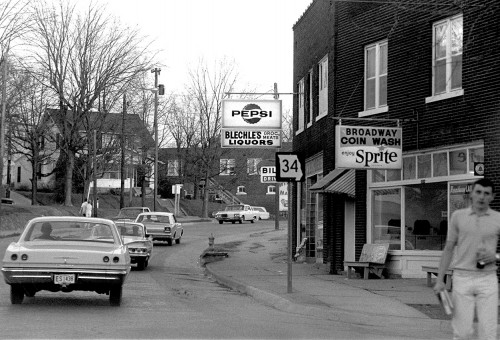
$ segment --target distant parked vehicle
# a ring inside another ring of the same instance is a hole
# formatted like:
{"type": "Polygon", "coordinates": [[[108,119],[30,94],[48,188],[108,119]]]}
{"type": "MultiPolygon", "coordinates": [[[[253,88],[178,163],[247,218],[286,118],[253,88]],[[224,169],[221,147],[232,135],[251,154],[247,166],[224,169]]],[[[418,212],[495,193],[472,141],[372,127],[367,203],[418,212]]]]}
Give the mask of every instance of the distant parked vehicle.
{"type": "Polygon", "coordinates": [[[148,266],[149,260],[152,254],[153,246],[153,242],[151,236],[147,237],[146,234],[144,225],[140,223],[125,221],[115,221],[116,225],[124,243],[128,248],[132,264],[137,264],[137,269],[142,270],[148,266]]]}
{"type": "Polygon", "coordinates": [[[270,214],[269,213],[266,209],[265,207],[252,206],[252,208],[256,213],[258,217],[259,220],[266,220],[270,218],[270,214]]]}
{"type": "Polygon", "coordinates": [[[173,213],[167,212],[146,212],[138,215],[135,221],[144,225],[146,229],[146,235],[151,237],[152,240],[165,241],[171,246],[174,243],[179,244],[183,235],[183,229],[182,224],[177,221],[173,213]]]}
{"type": "Polygon", "coordinates": [[[149,212],[151,211],[148,207],[125,207],[121,209],[118,215],[112,218],[112,220],[117,221],[135,221],[135,220],[140,213],[149,212]]]}
{"type": "Polygon", "coordinates": [[[223,224],[223,222],[230,222],[234,224],[235,222],[239,222],[240,224],[244,221],[249,221],[253,223],[258,219],[257,212],[253,210],[251,206],[246,204],[237,204],[233,205],[228,205],[224,211],[217,212],[215,216],[219,223],[219,224],[223,224]]]}

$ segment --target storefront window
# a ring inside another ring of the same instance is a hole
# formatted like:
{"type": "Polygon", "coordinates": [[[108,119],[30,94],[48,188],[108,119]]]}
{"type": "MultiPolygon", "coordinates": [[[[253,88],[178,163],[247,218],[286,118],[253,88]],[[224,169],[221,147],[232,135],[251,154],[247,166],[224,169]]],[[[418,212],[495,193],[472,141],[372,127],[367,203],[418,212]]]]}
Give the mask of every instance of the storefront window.
{"type": "Polygon", "coordinates": [[[467,172],[467,152],[464,148],[460,150],[450,151],[449,155],[450,159],[449,158],[450,170],[450,175],[466,174],[467,172]]]}
{"type": "MultiPolygon", "coordinates": [[[[318,194],[309,190],[307,190],[306,195],[306,233],[305,237],[308,238],[307,242],[308,246],[306,248],[306,257],[315,257],[315,249],[316,243],[315,236],[317,217],[317,200],[318,194]]],[[[307,188],[308,189],[317,182],[317,174],[306,179],[307,188]]]]}
{"type": "Polygon", "coordinates": [[[379,170],[375,169],[373,170],[372,171],[372,181],[375,182],[385,182],[385,170],[379,170]]]}
{"type": "Polygon", "coordinates": [[[406,226],[405,245],[405,250],[442,250],[446,241],[447,225],[447,218],[448,214],[447,209],[447,182],[440,182],[436,183],[429,183],[405,186],[405,222],[406,226]]]}
{"type": "Polygon", "coordinates": [[[415,179],[416,175],[416,163],[415,156],[411,156],[407,157],[403,157],[403,179],[406,180],[411,179],[415,179]]]}
{"type": "Polygon", "coordinates": [[[385,189],[381,190],[373,190],[372,201],[372,213],[373,239],[373,243],[389,243],[389,249],[400,250],[401,248],[401,193],[400,189],[385,189]]]}
{"type": "Polygon", "coordinates": [[[427,178],[431,177],[431,155],[429,154],[425,154],[423,155],[419,155],[417,159],[418,159],[418,178],[427,178]]]}
{"type": "Polygon", "coordinates": [[[436,177],[443,176],[447,176],[448,174],[448,169],[447,152],[442,152],[438,153],[434,153],[433,156],[433,176],[436,177]]]}
{"type": "Polygon", "coordinates": [[[474,162],[484,162],[484,148],[476,148],[474,149],[470,149],[469,152],[469,172],[473,172],[474,166],[474,162]]]}
{"type": "Polygon", "coordinates": [[[387,170],[387,181],[400,181],[401,179],[401,170],[387,170]]]}

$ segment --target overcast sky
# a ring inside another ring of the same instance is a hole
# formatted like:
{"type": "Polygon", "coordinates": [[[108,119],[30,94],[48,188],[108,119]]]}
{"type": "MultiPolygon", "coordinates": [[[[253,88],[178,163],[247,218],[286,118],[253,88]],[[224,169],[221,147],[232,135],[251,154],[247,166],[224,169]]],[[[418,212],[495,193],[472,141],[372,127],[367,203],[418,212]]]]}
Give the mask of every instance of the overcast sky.
{"type": "MultiPolygon", "coordinates": [[[[138,26],[143,33],[155,40],[154,48],[162,50],[159,57],[163,65],[159,80],[159,84],[164,84],[168,92],[182,92],[184,85],[187,81],[187,71],[189,67],[194,67],[201,56],[208,60],[219,60],[225,57],[234,60],[239,74],[238,83],[240,87],[254,88],[258,92],[272,91],[274,82],[278,83],[278,92],[293,92],[293,26],[313,0],[139,0],[98,0],[97,3],[107,4],[108,10],[121,20],[122,24],[134,27],[138,26]]],[[[292,96],[282,96],[284,110],[291,109],[292,96]]]]}

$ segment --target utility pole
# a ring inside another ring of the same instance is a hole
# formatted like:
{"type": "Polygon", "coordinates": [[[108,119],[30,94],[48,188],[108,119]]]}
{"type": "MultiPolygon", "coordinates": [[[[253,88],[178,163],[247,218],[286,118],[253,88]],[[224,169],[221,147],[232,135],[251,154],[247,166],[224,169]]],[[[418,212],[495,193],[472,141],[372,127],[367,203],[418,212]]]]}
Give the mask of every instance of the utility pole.
{"type": "MultiPolygon", "coordinates": [[[[7,67],[7,51],[4,55],[2,62],[3,69],[2,82],[2,104],[0,122],[0,163],[1,161],[0,170],[0,200],[5,194],[3,183],[3,178],[4,156],[4,140],[5,124],[6,102],[6,89],[7,67]]],[[[0,203],[0,210],[1,208],[1,201],[0,203]]],[[[0,212],[0,218],[2,215],[0,212]]],[[[0,223],[1,226],[1,220],[0,223]]]]}
{"type": "Polygon", "coordinates": [[[122,120],[121,135],[121,164],[120,181],[121,185],[120,198],[120,209],[124,207],[124,197],[125,163],[125,134],[126,100],[126,93],[124,93],[123,98],[122,120]]]}
{"type": "Polygon", "coordinates": [[[154,199],[153,206],[153,211],[156,211],[157,201],[157,197],[158,175],[158,124],[157,120],[158,108],[158,77],[161,71],[161,68],[155,68],[150,71],[155,74],[155,91],[154,114],[154,123],[155,145],[154,168],[154,186],[153,195],[154,199]]]}

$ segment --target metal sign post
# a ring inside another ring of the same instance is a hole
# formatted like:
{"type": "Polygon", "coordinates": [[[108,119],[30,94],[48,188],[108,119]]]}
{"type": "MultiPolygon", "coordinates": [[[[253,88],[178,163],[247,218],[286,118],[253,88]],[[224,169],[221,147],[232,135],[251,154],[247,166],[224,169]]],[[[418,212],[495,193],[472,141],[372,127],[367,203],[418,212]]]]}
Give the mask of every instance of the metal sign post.
{"type": "Polygon", "coordinates": [[[278,152],[276,155],[276,180],[279,181],[289,182],[288,187],[288,243],[287,276],[287,293],[292,293],[293,289],[292,288],[292,245],[293,241],[291,211],[290,206],[292,199],[292,182],[299,182],[304,181],[305,175],[305,165],[304,161],[300,159],[298,153],[286,152],[278,152]]]}

